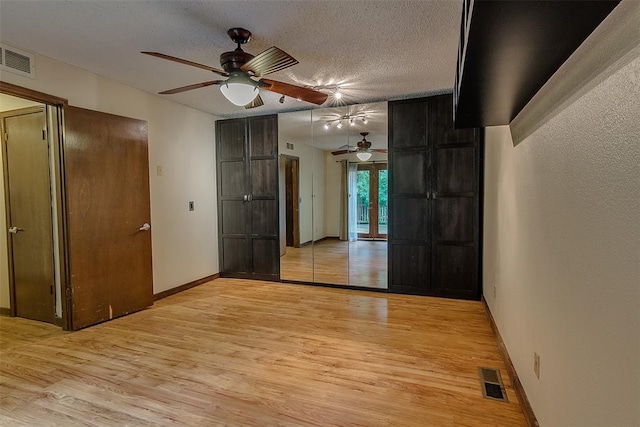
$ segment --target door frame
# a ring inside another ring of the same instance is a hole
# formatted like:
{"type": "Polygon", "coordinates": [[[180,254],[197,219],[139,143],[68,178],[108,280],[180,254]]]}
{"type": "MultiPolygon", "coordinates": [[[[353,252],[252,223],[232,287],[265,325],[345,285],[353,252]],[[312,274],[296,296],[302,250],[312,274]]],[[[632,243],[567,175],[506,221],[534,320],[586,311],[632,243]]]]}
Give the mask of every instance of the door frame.
{"type": "MultiPolygon", "coordinates": [[[[49,141],[53,146],[53,158],[51,162],[54,169],[52,175],[54,180],[51,184],[55,186],[56,202],[56,224],[58,233],[58,250],[59,256],[56,267],[60,273],[62,317],[56,320],[56,324],[66,330],[71,330],[72,308],[69,275],[68,243],[67,214],[66,204],[63,142],[64,144],[64,108],[69,105],[66,99],[0,81],[0,93],[26,99],[44,104],[47,121],[53,121],[56,129],[49,129],[49,141]]],[[[15,293],[10,285],[10,315],[15,317],[16,313],[15,293]]],[[[9,208],[5,200],[5,208],[9,208]]],[[[9,238],[6,242],[9,246],[9,238]]]]}

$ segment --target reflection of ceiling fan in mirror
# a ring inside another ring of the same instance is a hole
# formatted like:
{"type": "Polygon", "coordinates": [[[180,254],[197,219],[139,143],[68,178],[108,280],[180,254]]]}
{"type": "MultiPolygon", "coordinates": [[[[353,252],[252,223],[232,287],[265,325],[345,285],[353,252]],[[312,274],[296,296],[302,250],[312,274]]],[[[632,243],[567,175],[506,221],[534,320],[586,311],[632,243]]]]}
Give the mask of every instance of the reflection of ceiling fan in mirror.
{"type": "Polygon", "coordinates": [[[387,153],[389,151],[386,149],[375,149],[371,148],[371,141],[366,140],[366,136],[370,133],[368,132],[361,132],[360,135],[362,135],[363,139],[357,143],[357,147],[351,147],[347,145],[341,147],[337,150],[330,153],[333,155],[340,155],[355,152],[359,160],[364,161],[368,160],[372,155],[373,152],[383,153],[387,153]]]}
{"type": "Polygon", "coordinates": [[[308,88],[259,77],[296,65],[299,62],[287,53],[274,46],[255,56],[242,50],[240,44],[245,44],[251,39],[251,32],[242,28],[232,28],[227,32],[230,37],[237,45],[236,50],[223,53],[220,57],[221,70],[205,65],[156,52],[140,52],[145,54],[204,69],[229,79],[223,80],[216,80],[198,83],[160,92],[160,94],[174,94],[212,85],[219,85],[223,95],[233,104],[247,108],[252,108],[264,105],[259,93],[260,88],[296,99],[320,105],[328,98],[327,94],[308,88]]]}

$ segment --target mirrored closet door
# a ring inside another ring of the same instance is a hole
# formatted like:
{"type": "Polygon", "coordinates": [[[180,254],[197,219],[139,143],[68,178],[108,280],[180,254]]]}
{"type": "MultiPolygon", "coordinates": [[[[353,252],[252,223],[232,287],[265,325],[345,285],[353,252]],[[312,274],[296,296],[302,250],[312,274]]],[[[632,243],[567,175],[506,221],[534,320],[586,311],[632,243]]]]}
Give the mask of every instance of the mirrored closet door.
{"type": "Polygon", "coordinates": [[[339,107],[279,114],[280,216],[280,230],[281,280],[387,289],[387,191],[388,187],[387,148],[387,102],[339,107]]]}

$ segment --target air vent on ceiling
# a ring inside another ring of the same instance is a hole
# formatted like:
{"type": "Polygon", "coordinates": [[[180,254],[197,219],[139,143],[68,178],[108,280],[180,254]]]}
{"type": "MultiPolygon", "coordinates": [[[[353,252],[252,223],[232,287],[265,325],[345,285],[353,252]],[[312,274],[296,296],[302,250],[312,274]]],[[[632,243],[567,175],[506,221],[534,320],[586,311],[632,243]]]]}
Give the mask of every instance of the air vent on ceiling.
{"type": "Polygon", "coordinates": [[[507,396],[504,387],[499,370],[479,367],[478,371],[482,388],[483,396],[486,398],[508,402],[507,396]]]}
{"type": "Polygon", "coordinates": [[[6,45],[0,45],[0,68],[1,70],[10,72],[35,79],[35,59],[34,55],[14,48],[6,45]]]}
{"type": "Polygon", "coordinates": [[[287,142],[286,144],[286,148],[289,150],[294,150],[294,144],[292,143],[287,142]]]}

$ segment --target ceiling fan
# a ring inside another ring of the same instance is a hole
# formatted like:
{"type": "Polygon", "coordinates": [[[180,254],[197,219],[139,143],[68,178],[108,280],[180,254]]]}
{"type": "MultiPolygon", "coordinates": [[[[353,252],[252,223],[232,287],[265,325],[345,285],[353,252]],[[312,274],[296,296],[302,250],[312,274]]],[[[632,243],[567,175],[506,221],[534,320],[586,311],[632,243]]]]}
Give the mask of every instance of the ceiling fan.
{"type": "Polygon", "coordinates": [[[259,94],[259,89],[263,89],[300,100],[320,105],[326,101],[329,95],[313,89],[264,78],[262,76],[296,65],[298,61],[289,54],[274,46],[255,56],[242,50],[241,45],[247,43],[252,35],[250,31],[242,28],[231,28],[227,33],[238,46],[235,50],[220,54],[220,63],[223,70],[161,53],[144,51],[141,53],[204,69],[224,77],[229,77],[225,80],[216,80],[198,83],[164,91],[158,94],[174,94],[212,85],[219,85],[223,95],[233,104],[247,108],[254,108],[265,104],[259,94]]]}
{"type": "Polygon", "coordinates": [[[360,135],[362,135],[363,139],[357,143],[356,147],[344,146],[340,147],[338,150],[330,152],[333,155],[339,155],[346,154],[351,152],[355,152],[359,160],[364,161],[368,160],[372,155],[373,152],[386,153],[389,151],[386,149],[372,149],[370,141],[366,140],[366,136],[370,133],[368,132],[361,132],[360,135]]]}

